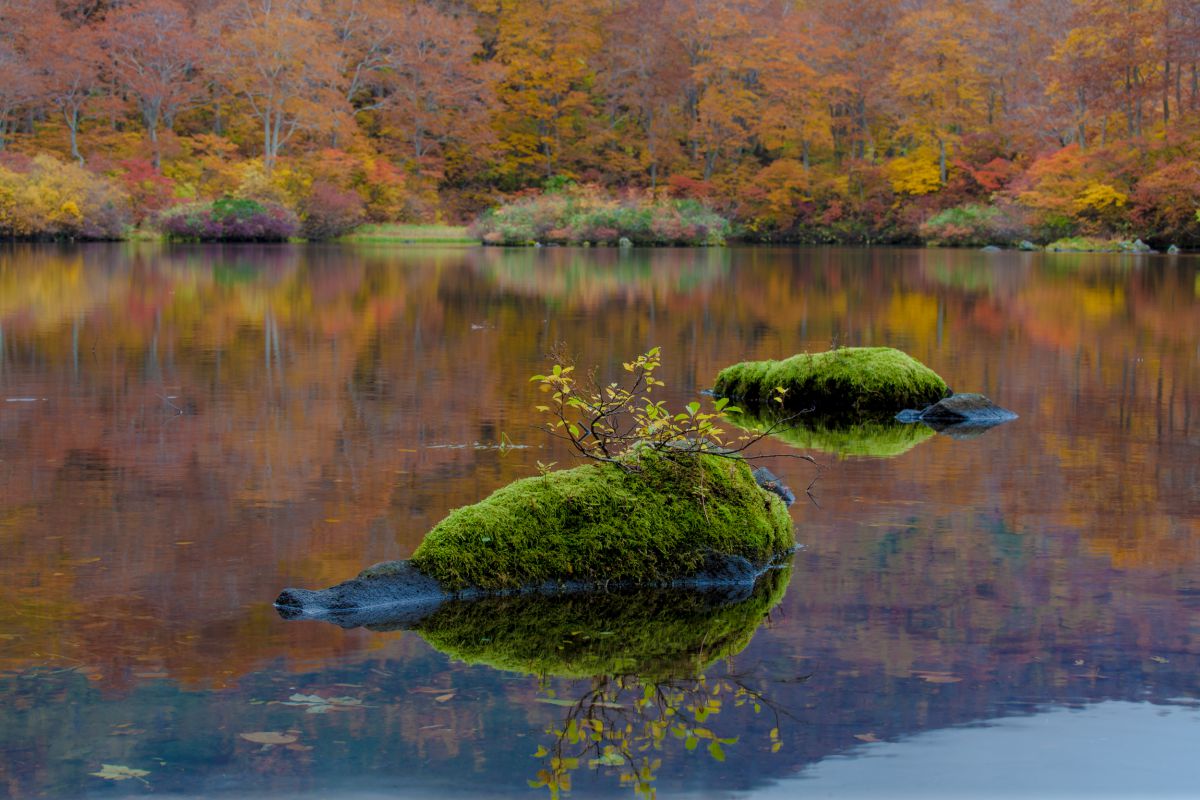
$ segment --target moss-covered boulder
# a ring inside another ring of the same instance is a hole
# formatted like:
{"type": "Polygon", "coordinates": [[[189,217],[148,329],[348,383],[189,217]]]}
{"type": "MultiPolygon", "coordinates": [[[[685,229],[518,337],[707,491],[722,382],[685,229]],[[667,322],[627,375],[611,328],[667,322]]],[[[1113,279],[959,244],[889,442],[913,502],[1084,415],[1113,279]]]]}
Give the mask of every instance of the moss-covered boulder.
{"type": "Polygon", "coordinates": [[[648,680],[695,676],[719,659],[736,654],[746,647],[760,623],[784,595],[790,578],[790,567],[769,570],[745,591],[737,594],[679,589],[653,590],[613,593],[580,593],[552,596],[523,594],[491,597],[473,601],[452,601],[411,627],[434,647],[460,661],[539,676],[586,677],[601,675],[636,675],[648,680]]]}
{"type": "Polygon", "coordinates": [[[814,450],[842,457],[863,457],[888,458],[901,455],[936,435],[936,431],[929,426],[908,424],[892,419],[868,419],[855,421],[820,419],[803,416],[787,424],[781,424],[777,415],[765,410],[756,413],[745,411],[725,414],[732,424],[756,434],[770,432],[770,437],[801,449],[814,450]]]}
{"type": "Polygon", "coordinates": [[[906,408],[920,407],[936,402],[952,393],[944,380],[923,364],[901,351],[885,347],[848,347],[815,354],[801,354],[782,360],[742,362],[722,370],[717,378],[713,393],[751,407],[771,402],[778,386],[784,389],[784,408],[794,411],[813,409],[814,417],[832,419],[850,417],[893,415],[906,408]]]}
{"type": "Polygon", "coordinates": [[[703,573],[714,556],[738,556],[755,565],[766,565],[795,546],[791,520],[783,500],[759,487],[744,460],[705,454],[670,454],[644,448],[630,454],[628,467],[611,464],[592,464],[513,482],[479,503],[453,511],[429,532],[411,559],[416,568],[449,589],[507,590],[556,583],[659,585],[703,573]]]}

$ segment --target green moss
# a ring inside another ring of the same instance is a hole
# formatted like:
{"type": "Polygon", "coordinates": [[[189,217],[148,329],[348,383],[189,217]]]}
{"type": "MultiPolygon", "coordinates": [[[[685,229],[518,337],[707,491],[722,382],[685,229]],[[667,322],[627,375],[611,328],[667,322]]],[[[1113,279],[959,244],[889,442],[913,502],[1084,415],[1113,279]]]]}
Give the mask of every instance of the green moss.
{"type": "Polygon", "coordinates": [[[765,616],[781,600],[790,580],[790,567],[770,570],[759,579],[748,599],[724,604],[711,594],[681,590],[650,590],[612,594],[585,593],[565,596],[515,595],[446,604],[415,628],[436,649],[464,662],[541,676],[581,677],[635,674],[646,680],[696,676],[718,659],[734,655],[744,649],[765,616]]]}
{"type": "Polygon", "coordinates": [[[722,370],[716,381],[715,393],[749,405],[770,402],[777,386],[786,389],[784,408],[791,410],[814,409],[815,415],[830,418],[850,416],[893,414],[906,408],[919,408],[949,395],[950,391],[944,380],[926,366],[901,351],[884,347],[849,347],[816,354],[801,354],[779,361],[742,362],[722,370]]]}
{"type": "MultiPolygon", "coordinates": [[[[932,428],[921,424],[908,424],[889,419],[873,419],[851,422],[841,422],[803,417],[789,426],[776,429],[770,436],[795,447],[833,454],[841,457],[858,456],[885,458],[901,455],[937,434],[932,428]]],[[[725,415],[733,424],[755,433],[766,431],[773,423],[772,416],[749,413],[725,415]]]]}
{"type": "Polygon", "coordinates": [[[476,504],[455,510],[431,530],[413,556],[414,565],[450,588],[507,589],[559,581],[654,584],[696,574],[711,554],[741,555],[757,565],[766,563],[795,546],[791,520],[782,501],[758,487],[745,461],[708,455],[672,460],[645,448],[634,455],[636,472],[609,464],[593,464],[514,482],[476,504]]]}

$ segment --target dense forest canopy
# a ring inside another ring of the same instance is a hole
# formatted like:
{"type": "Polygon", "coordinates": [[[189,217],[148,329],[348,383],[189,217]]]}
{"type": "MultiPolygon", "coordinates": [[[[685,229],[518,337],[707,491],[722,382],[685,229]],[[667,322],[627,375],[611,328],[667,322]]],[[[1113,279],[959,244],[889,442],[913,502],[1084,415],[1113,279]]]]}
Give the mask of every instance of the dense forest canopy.
{"type": "MultiPolygon", "coordinates": [[[[1119,233],[1200,244],[1200,4],[1192,0],[797,0],[77,0],[6,0],[0,7],[0,207],[35,203],[12,187],[33,171],[43,186],[104,179],[129,198],[136,222],[176,203],[230,193],[266,198],[303,211],[305,204],[352,205],[372,221],[463,219],[509,195],[569,180],[705,199],[756,235],[884,241],[916,237],[931,221],[947,241],[975,225],[1038,236],[1119,233]]],[[[41,213],[71,216],[52,200],[41,213]]]]}

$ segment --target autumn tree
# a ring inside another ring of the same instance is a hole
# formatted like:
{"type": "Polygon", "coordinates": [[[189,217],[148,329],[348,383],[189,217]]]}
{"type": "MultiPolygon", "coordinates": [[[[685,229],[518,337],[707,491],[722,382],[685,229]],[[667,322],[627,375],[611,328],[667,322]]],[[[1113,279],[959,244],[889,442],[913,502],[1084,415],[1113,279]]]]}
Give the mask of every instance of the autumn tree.
{"type": "Polygon", "coordinates": [[[901,22],[900,58],[890,80],[900,114],[899,133],[916,143],[935,146],[937,152],[939,180],[943,186],[948,181],[948,153],[964,134],[982,126],[986,120],[985,100],[987,92],[981,61],[970,40],[977,32],[972,23],[980,9],[950,0],[932,0],[928,5],[905,16],[901,22]]]}
{"type": "Polygon", "coordinates": [[[608,123],[611,129],[622,137],[621,149],[634,151],[634,163],[648,174],[651,188],[657,185],[664,162],[669,162],[686,130],[682,109],[687,84],[691,77],[683,47],[669,12],[670,0],[632,0],[613,10],[606,21],[607,40],[599,61],[602,66],[601,84],[609,101],[608,123]]]}
{"type": "Polygon", "coordinates": [[[71,30],[64,20],[57,20],[58,35],[49,38],[40,54],[41,63],[45,70],[44,96],[49,105],[59,112],[68,130],[71,156],[81,164],[85,161],[79,149],[79,131],[87,105],[92,101],[101,85],[101,70],[105,55],[100,47],[95,29],[71,30]]]}
{"type": "Polygon", "coordinates": [[[186,10],[175,0],[137,0],[113,11],[101,28],[100,41],[109,59],[113,77],[121,89],[132,97],[136,104],[149,139],[155,168],[161,168],[160,129],[173,129],[176,117],[195,99],[201,87],[198,75],[200,60],[205,49],[186,10]]]}
{"type": "Polygon", "coordinates": [[[583,136],[597,114],[591,91],[595,78],[592,62],[602,43],[599,26],[603,4],[598,0],[564,3],[553,0],[496,0],[495,7],[497,19],[496,60],[504,71],[496,89],[500,106],[494,120],[504,153],[499,172],[521,181],[539,175],[545,179],[561,171],[570,172],[574,146],[583,136]]]}
{"type": "Polygon", "coordinates": [[[233,95],[240,98],[261,132],[263,163],[268,173],[272,170],[283,148],[301,132],[329,132],[346,119],[348,108],[342,88],[342,75],[336,39],[315,0],[231,0],[216,10],[210,24],[216,46],[214,52],[220,77],[233,95]]]}

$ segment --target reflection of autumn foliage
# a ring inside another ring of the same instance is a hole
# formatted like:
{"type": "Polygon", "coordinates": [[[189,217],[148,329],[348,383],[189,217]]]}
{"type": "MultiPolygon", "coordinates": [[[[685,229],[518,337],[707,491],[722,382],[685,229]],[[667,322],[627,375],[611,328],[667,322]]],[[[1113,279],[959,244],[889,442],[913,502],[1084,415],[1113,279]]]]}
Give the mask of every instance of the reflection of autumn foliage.
{"type": "MultiPolygon", "coordinates": [[[[688,401],[729,363],[827,349],[830,343],[897,345],[947,377],[955,389],[984,391],[1023,417],[978,447],[937,438],[885,466],[849,459],[822,481],[822,510],[795,509],[812,551],[837,559],[824,591],[855,591],[875,579],[851,560],[869,557],[881,530],[944,525],[905,515],[916,497],[938,507],[987,509],[1008,533],[991,543],[950,537],[958,516],[926,537],[902,537],[906,576],[932,569],[953,541],[962,581],[943,584],[946,597],[986,590],[1103,631],[1135,609],[1118,595],[1111,611],[1089,599],[1088,588],[1114,568],[1135,585],[1182,585],[1196,563],[1196,521],[1187,515],[1197,483],[1195,330],[1200,330],[1195,267],[1185,260],[1135,270],[1117,256],[1002,257],[949,252],[756,250],[727,253],[654,252],[615,280],[572,265],[570,251],[509,254],[458,250],[323,250],[288,248],[12,248],[0,251],[0,400],[0,435],[0,561],[5,579],[0,595],[3,665],[82,664],[109,687],[160,671],[197,683],[224,683],[286,653],[290,663],[364,647],[364,640],[332,628],[278,627],[266,604],[280,586],[335,584],[372,561],[405,556],[443,514],[565,455],[537,438],[527,380],[554,341],[567,340],[589,361],[614,363],[649,339],[663,343],[673,401],[688,401]],[[1000,540],[1054,555],[1035,582],[996,565],[1000,540]],[[833,521],[862,528],[857,538],[821,537],[833,521]],[[503,435],[534,450],[489,450],[503,435]]],[[[1008,622],[1002,603],[962,606],[970,637],[1027,636],[1008,622]]],[[[919,665],[945,654],[920,637],[884,660],[919,665]]],[[[885,600],[920,616],[925,600],[909,581],[896,581],[885,600]]]]}

